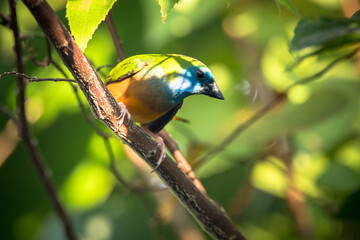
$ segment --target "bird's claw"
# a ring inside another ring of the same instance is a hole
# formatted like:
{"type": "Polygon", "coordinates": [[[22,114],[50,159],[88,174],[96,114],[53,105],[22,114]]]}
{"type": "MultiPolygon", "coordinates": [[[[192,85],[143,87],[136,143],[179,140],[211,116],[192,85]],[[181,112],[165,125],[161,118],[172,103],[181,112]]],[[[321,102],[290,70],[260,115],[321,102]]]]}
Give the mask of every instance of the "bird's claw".
{"type": "Polygon", "coordinates": [[[160,147],[161,151],[159,159],[157,160],[155,168],[151,171],[151,173],[155,171],[160,165],[164,160],[166,156],[166,151],[164,142],[162,138],[156,134],[152,132],[148,129],[147,128],[143,128],[145,131],[155,139],[157,143],[157,147],[160,147]]]}
{"type": "Polygon", "coordinates": [[[158,142],[157,147],[160,147],[161,151],[160,157],[159,158],[154,169],[151,172],[151,173],[155,171],[160,165],[164,160],[166,156],[165,143],[164,145],[163,139],[159,136],[155,138],[157,141],[158,142]]]}
{"type": "Polygon", "coordinates": [[[118,103],[121,110],[121,114],[119,118],[120,118],[119,124],[119,128],[121,127],[124,121],[124,120],[126,116],[129,120],[131,117],[131,116],[129,112],[126,107],[126,105],[121,102],[118,103]]]}

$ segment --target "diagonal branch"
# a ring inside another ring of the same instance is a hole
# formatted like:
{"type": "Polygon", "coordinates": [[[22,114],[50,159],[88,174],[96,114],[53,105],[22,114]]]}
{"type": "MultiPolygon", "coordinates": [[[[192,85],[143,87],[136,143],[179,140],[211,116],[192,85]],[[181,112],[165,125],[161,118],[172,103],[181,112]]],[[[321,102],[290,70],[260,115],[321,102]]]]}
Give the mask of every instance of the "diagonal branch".
{"type": "MultiPolygon", "coordinates": [[[[45,0],[22,0],[29,9],[46,35],[54,46],[63,62],[70,71],[80,87],[87,99],[94,115],[108,127],[138,154],[149,165],[154,168],[162,150],[157,145],[157,143],[130,119],[126,119],[122,124],[121,118],[122,114],[118,105],[113,97],[106,88],[99,77],[70,34],[51,8],[45,0]]],[[[204,229],[213,237],[217,239],[244,239],[244,238],[222,209],[206,196],[201,193],[178,167],[174,161],[167,155],[164,161],[157,169],[156,172],[174,194],[198,221],[204,229]]]]}
{"type": "Polygon", "coordinates": [[[165,129],[163,129],[157,134],[163,139],[166,146],[169,150],[178,163],[178,167],[185,173],[198,189],[206,195],[206,191],[204,187],[198,178],[188,162],[180,150],[176,141],[169,135],[165,129]]]}

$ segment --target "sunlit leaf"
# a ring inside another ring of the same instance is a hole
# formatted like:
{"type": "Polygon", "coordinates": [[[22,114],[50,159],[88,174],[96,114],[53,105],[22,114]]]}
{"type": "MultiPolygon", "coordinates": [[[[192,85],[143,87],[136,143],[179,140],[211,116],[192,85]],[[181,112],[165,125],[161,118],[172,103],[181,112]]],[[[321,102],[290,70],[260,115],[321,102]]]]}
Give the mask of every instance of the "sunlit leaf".
{"type": "Polygon", "coordinates": [[[158,2],[160,6],[161,10],[162,19],[163,23],[170,12],[173,8],[175,4],[179,2],[179,0],[158,0],[158,2]]]}
{"type": "Polygon", "coordinates": [[[284,6],[289,10],[295,15],[300,15],[297,9],[294,4],[293,4],[291,0],[275,0],[276,3],[279,8],[280,8],[280,5],[283,5],[284,6]]]}
{"type": "Polygon", "coordinates": [[[75,40],[81,49],[83,52],[86,47],[88,42],[97,28],[99,24],[103,21],[116,0],[69,0],[66,7],[67,11],[66,15],[69,21],[70,28],[75,40]]]}
{"type": "Polygon", "coordinates": [[[360,41],[360,24],[359,13],[355,13],[353,17],[349,19],[344,18],[321,17],[309,19],[304,19],[300,21],[294,31],[294,36],[291,42],[291,51],[297,51],[309,47],[329,48],[333,48],[360,41]]]}

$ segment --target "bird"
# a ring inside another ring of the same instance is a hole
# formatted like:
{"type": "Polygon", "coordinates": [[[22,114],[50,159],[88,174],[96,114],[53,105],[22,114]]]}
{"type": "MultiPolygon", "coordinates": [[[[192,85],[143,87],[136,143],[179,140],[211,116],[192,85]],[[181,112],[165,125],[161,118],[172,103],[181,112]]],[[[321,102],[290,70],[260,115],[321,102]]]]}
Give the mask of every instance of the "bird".
{"type": "Polygon", "coordinates": [[[178,111],[181,107],[185,98],[192,95],[202,94],[214,98],[224,100],[224,96],[215,82],[214,77],[210,70],[205,64],[194,58],[178,54],[142,54],[129,57],[117,64],[110,72],[104,81],[106,86],[120,106],[126,113],[122,116],[129,115],[136,122],[140,123],[141,127],[153,137],[161,145],[162,153],[160,158],[157,163],[157,168],[166,154],[164,144],[161,137],[156,134],[162,129],[173,119],[178,111]]]}

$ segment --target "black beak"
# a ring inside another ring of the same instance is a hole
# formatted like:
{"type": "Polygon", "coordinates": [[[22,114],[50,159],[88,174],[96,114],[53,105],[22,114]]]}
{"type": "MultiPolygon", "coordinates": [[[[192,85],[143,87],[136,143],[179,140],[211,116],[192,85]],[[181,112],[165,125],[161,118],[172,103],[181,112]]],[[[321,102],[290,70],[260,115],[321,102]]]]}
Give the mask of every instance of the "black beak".
{"type": "Polygon", "coordinates": [[[224,100],[223,94],[222,94],[217,85],[215,82],[214,82],[207,84],[203,86],[199,91],[205,95],[215,98],[219,99],[224,100]]]}

